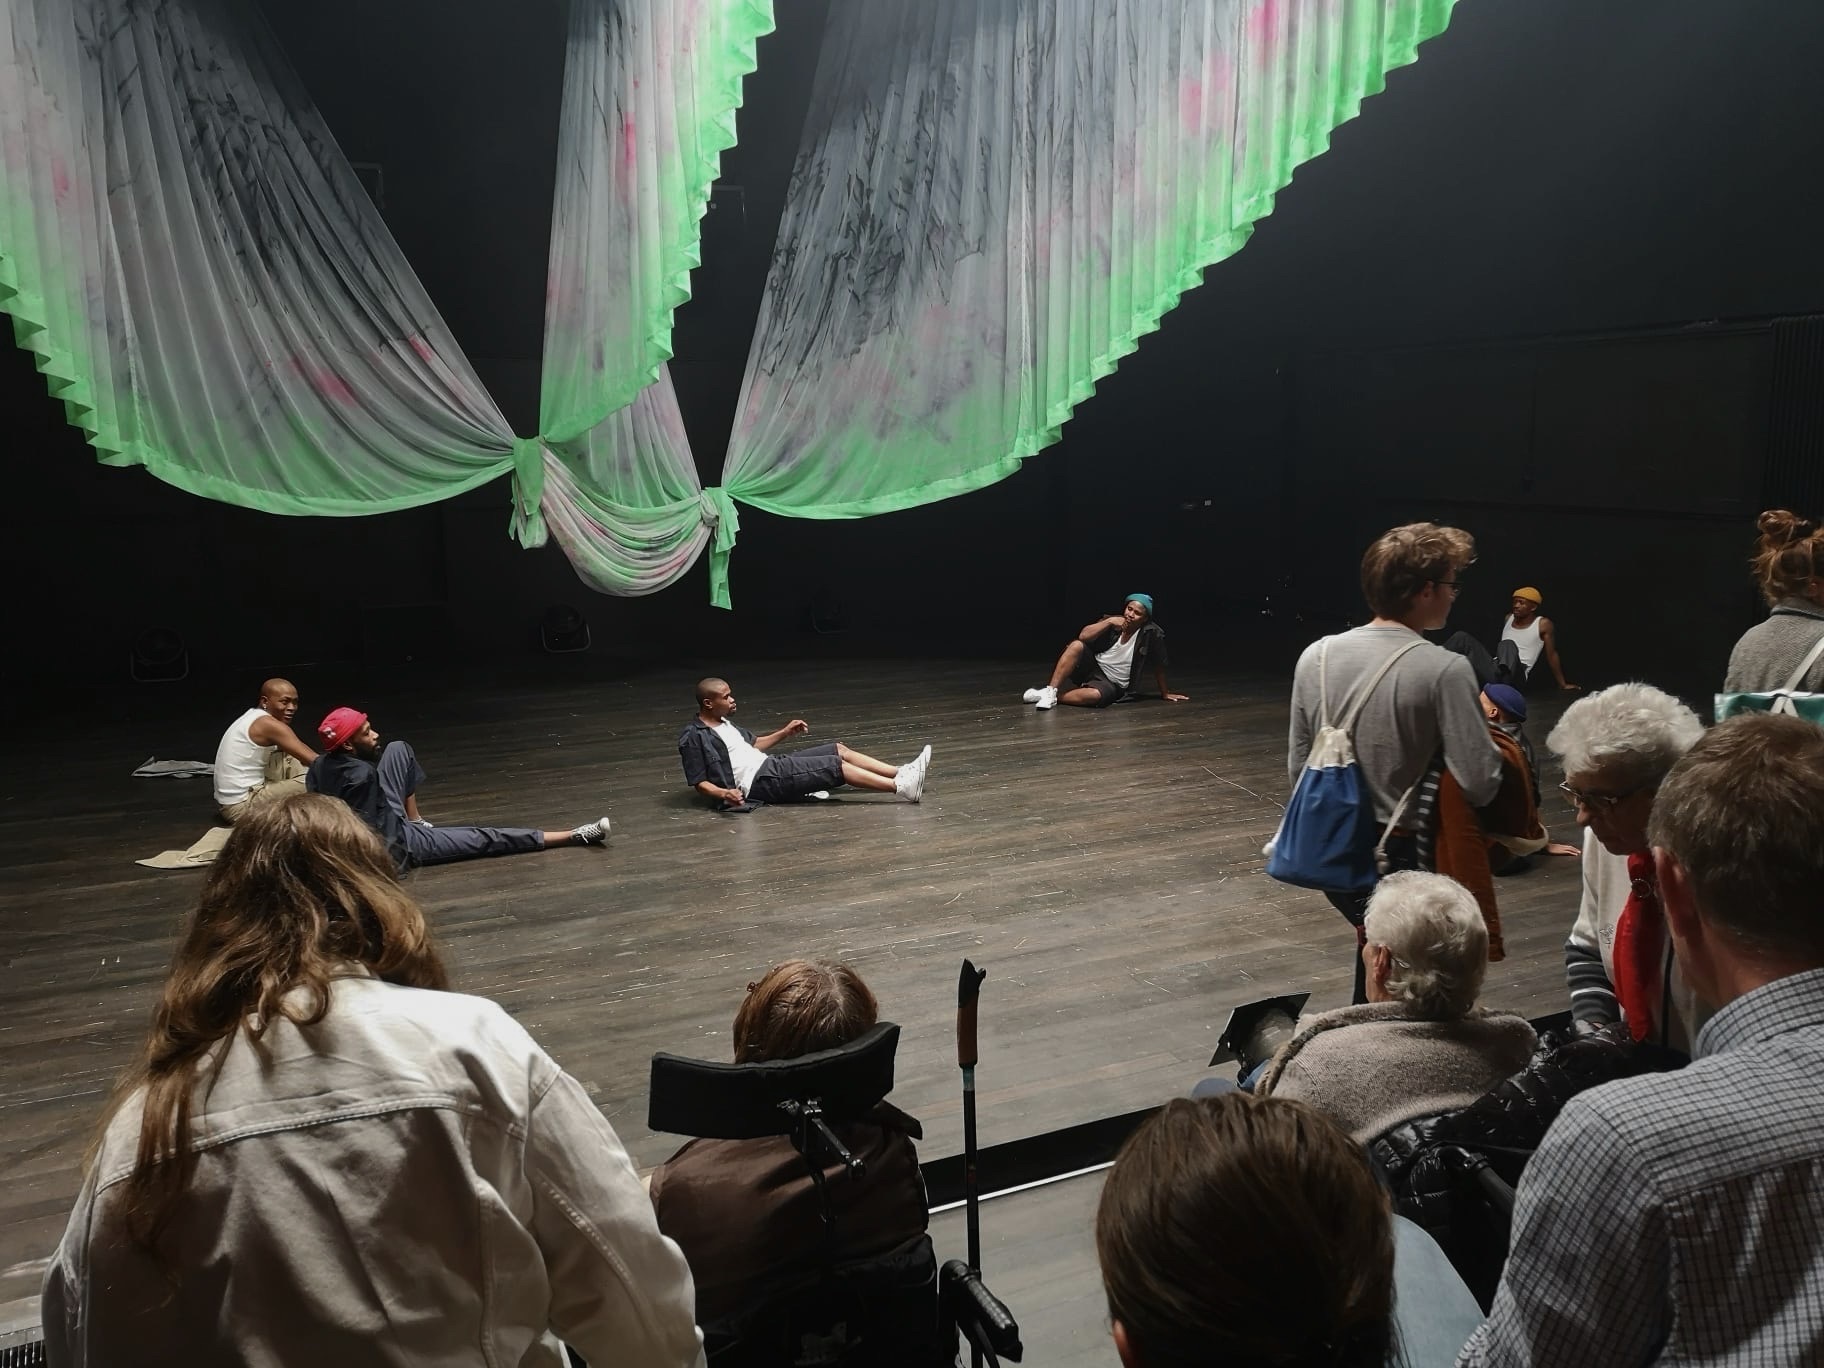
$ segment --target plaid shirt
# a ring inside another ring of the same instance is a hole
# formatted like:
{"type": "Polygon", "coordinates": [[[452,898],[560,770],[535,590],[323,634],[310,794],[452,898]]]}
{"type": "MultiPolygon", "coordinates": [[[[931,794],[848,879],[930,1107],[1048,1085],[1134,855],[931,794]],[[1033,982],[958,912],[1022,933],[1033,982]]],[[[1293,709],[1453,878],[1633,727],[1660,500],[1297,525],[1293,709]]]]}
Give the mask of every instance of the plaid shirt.
{"type": "Polygon", "coordinates": [[[1824,1364],[1824,1087],[1824,969],[1781,979],[1740,997],[1716,1014],[1698,1033],[1695,1063],[1678,1073],[1629,1079],[1594,1089],[1570,1101],[1526,1169],[1518,1192],[1510,1256],[1488,1319],[1463,1350],[1458,1366],[1475,1365],[1800,1364],[1824,1364]]]}

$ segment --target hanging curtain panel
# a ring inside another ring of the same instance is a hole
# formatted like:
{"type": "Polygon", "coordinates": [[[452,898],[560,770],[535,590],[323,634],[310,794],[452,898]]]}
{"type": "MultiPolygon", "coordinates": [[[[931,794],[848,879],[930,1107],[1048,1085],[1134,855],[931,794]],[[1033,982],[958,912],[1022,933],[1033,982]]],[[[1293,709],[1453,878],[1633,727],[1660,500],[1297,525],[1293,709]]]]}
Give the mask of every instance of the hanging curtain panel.
{"type": "Polygon", "coordinates": [[[688,297],[688,272],[699,263],[699,227],[723,151],[733,145],[744,76],[754,69],[757,39],[773,28],[771,0],[571,0],[548,287],[540,430],[550,444],[570,442],[635,398],[669,356],[673,310],[688,297]]]}
{"type": "Polygon", "coordinates": [[[724,482],[732,497],[778,514],[819,518],[864,516],[933,501],[1001,480],[1059,436],[1060,424],[1212,264],[1236,252],[1300,163],[1326,150],[1331,132],[1447,22],[1454,0],[876,0],[833,7],[732,436],[724,482]]]}
{"type": "MultiPolygon", "coordinates": [[[[605,594],[652,594],[676,581],[712,540],[726,551],[734,536],[735,513],[725,497],[703,494],[665,363],[670,354],[672,311],[688,294],[688,271],[699,262],[698,231],[721,152],[732,145],[743,77],[754,68],[756,40],[773,27],[770,0],[653,4],[643,0],[572,0],[551,247],[540,427],[550,448],[540,504],[546,524],[585,583],[605,594]]],[[[716,600],[727,607],[726,576],[711,584],[716,600]]]]}
{"type": "Polygon", "coordinates": [[[566,445],[563,456],[547,455],[542,504],[545,524],[584,582],[601,593],[628,596],[657,592],[681,578],[707,546],[717,549],[711,598],[718,606],[729,607],[725,566],[737,527],[736,511],[720,490],[701,490],[667,367],[661,366],[657,380],[639,393],[631,403],[592,429],[580,443],[566,445]]]}
{"type": "Polygon", "coordinates": [[[160,479],[206,497],[284,514],[369,514],[445,498],[537,459],[536,444],[516,442],[250,5],[226,0],[0,0],[0,306],[13,316],[16,335],[105,463],[143,466],[160,479]]]}

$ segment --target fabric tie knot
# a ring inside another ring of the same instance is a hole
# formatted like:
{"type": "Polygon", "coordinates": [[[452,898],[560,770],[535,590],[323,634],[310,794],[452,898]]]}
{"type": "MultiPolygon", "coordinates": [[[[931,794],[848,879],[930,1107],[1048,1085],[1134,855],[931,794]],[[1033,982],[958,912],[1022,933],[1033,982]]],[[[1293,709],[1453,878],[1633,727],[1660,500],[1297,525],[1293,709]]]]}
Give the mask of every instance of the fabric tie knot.
{"type": "Polygon", "coordinates": [[[542,438],[514,438],[512,453],[514,512],[510,532],[525,548],[532,549],[544,545],[547,539],[547,530],[542,511],[542,501],[545,483],[545,454],[542,438]]]}
{"type": "Polygon", "coordinates": [[[714,529],[710,555],[711,605],[727,609],[733,607],[729,591],[728,564],[730,554],[735,544],[739,527],[739,516],[733,500],[723,486],[710,486],[699,494],[699,508],[703,522],[714,529]]]}

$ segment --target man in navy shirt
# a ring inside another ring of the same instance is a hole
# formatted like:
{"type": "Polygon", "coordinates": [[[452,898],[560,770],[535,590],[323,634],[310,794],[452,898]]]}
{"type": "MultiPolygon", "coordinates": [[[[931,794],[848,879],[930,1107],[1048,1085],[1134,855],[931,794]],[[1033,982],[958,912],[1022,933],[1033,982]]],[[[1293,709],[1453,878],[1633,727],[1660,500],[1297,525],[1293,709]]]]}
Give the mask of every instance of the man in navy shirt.
{"type": "Polygon", "coordinates": [[[774,803],[795,800],[845,785],[881,792],[891,792],[902,802],[919,803],[932,753],[928,744],[914,760],[898,767],[872,758],[836,741],[785,754],[770,754],[779,741],[806,733],[810,725],[796,718],[777,730],[759,737],[730,721],[737,704],[726,680],[710,676],[698,682],[696,690],[699,712],[679,737],[679,753],[688,785],[728,810],[747,811],[753,802],[774,803]]]}
{"type": "Polygon", "coordinates": [[[502,855],[533,852],[564,845],[599,845],[606,841],[610,824],[607,816],[571,830],[555,832],[514,828],[462,826],[435,827],[417,816],[415,793],[426,777],[409,742],[395,740],[385,745],[365,713],[344,706],[331,712],[317,728],[324,751],[310,766],[305,779],[308,790],[344,800],[385,840],[399,869],[502,855]]]}

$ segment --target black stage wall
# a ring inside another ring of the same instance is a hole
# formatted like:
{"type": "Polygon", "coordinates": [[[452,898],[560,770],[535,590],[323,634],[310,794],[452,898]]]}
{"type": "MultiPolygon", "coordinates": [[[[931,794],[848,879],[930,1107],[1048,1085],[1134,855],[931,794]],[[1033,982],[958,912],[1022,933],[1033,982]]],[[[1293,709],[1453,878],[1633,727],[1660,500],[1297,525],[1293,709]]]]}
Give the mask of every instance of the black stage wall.
{"type": "MultiPolygon", "coordinates": [[[[1811,324],[1774,322],[1824,311],[1816,233],[1824,158],[1824,91],[1810,71],[1824,40],[1824,9],[1776,0],[1462,0],[1451,26],[1304,170],[1240,256],[1219,266],[1067,426],[1064,442],[1001,486],[930,508],[853,523],[793,523],[744,509],[731,616],[707,609],[704,570],[653,601],[600,600],[578,586],[555,548],[527,554],[508,541],[505,483],[426,510],[363,520],[281,520],[196,500],[134,472],[99,469],[18,352],[0,357],[13,486],[0,510],[9,688],[122,678],[126,642],[153,623],[184,633],[199,673],[253,672],[301,661],[498,656],[530,649],[536,615],[554,600],[584,605],[604,646],[791,649],[815,602],[847,622],[858,648],[957,652],[995,616],[1055,637],[1133,586],[1160,595],[1162,617],[1210,643],[1298,640],[1358,612],[1353,566],[1366,539],[1395,520],[1435,515],[1475,530],[1485,553],[1459,621],[1490,630],[1513,584],[1540,584],[1580,683],[1640,674],[1695,691],[1713,686],[1729,643],[1757,612],[1742,566],[1755,509],[1775,498],[1824,509],[1816,451],[1820,341],[1811,324]]],[[[383,166],[387,220],[517,428],[532,431],[562,43],[560,5],[263,3],[351,158],[383,166]]],[[[717,475],[828,0],[779,0],[780,31],[765,43],[707,231],[707,262],[678,321],[674,377],[706,480],[717,475]]]]}

